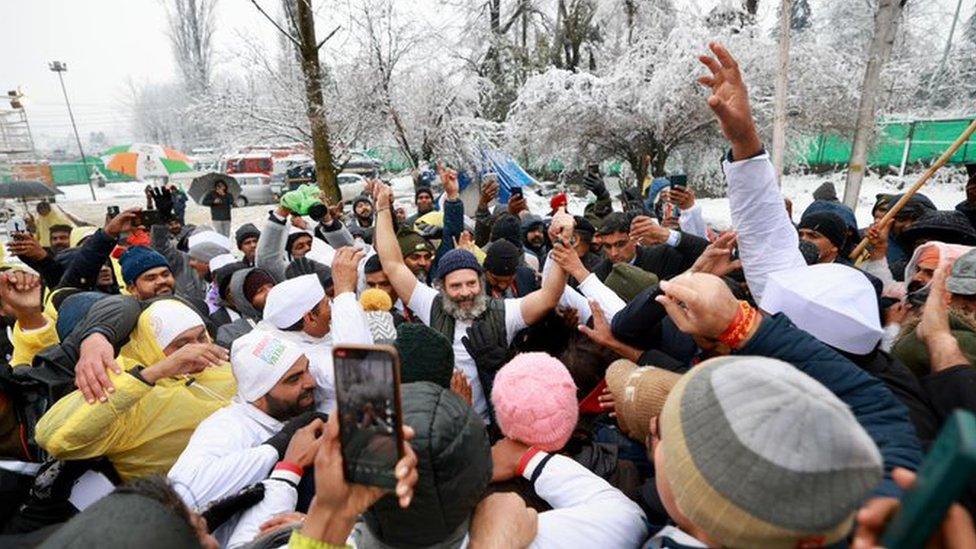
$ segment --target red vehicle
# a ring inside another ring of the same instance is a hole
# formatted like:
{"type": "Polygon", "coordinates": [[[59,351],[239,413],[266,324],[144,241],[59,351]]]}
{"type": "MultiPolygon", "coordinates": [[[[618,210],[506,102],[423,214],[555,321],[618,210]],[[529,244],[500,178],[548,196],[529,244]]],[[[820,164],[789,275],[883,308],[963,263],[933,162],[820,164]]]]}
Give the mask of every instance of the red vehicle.
{"type": "Polygon", "coordinates": [[[225,157],[222,161],[223,172],[227,174],[244,173],[261,173],[271,176],[273,169],[273,156],[269,153],[266,152],[262,153],[252,153],[236,155],[225,157]]]}

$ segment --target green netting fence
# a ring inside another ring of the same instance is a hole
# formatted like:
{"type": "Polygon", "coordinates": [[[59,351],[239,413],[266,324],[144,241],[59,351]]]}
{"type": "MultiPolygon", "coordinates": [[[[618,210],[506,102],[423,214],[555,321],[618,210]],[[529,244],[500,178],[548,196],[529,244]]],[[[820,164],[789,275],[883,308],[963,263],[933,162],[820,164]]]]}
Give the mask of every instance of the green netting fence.
{"type": "MultiPolygon", "coordinates": [[[[919,163],[930,163],[937,159],[959,136],[972,121],[973,117],[944,120],[920,120],[908,122],[883,123],[879,129],[875,145],[869,155],[868,164],[872,167],[897,167],[919,163]]],[[[850,158],[852,145],[849,136],[840,136],[826,134],[806,140],[801,162],[811,166],[846,165],[850,158]]],[[[976,135],[974,135],[950,158],[950,163],[960,164],[976,162],[976,135]]]]}

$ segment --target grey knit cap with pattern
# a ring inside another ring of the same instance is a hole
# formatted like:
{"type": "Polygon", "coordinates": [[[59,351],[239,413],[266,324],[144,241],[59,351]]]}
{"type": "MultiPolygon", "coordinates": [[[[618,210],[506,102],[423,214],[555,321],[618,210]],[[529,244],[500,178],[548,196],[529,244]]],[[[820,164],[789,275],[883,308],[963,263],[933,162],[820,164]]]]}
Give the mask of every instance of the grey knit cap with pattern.
{"type": "Polygon", "coordinates": [[[882,479],[882,460],[877,447],[844,403],[817,381],[784,362],[770,358],[745,356],[711,359],[690,370],[672,389],[659,418],[663,473],[680,510],[718,544],[728,547],[794,547],[813,542],[830,545],[847,537],[856,511],[866,496],[882,479]]]}

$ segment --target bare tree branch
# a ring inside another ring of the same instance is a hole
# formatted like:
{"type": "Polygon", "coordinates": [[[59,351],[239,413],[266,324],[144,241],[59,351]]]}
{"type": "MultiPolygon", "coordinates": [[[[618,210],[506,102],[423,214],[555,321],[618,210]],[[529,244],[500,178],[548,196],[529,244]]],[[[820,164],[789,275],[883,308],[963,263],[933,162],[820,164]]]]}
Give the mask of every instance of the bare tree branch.
{"type": "Polygon", "coordinates": [[[279,25],[260,5],[256,0],[250,0],[251,2],[264,17],[269,21],[291,42],[299,49],[302,47],[300,42],[293,36],[279,25]]]}
{"type": "Polygon", "coordinates": [[[321,49],[321,47],[341,29],[341,25],[334,29],[319,42],[316,46],[316,50],[321,49]]]}

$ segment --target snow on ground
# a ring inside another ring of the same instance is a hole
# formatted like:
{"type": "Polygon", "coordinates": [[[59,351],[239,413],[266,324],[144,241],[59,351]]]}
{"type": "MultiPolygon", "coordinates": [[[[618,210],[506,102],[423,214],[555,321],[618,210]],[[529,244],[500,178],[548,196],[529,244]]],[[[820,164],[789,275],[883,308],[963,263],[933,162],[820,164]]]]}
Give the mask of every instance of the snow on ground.
{"type": "MultiPolygon", "coordinates": [[[[102,225],[107,205],[117,205],[123,209],[135,206],[145,206],[144,183],[132,182],[128,183],[111,183],[102,188],[95,188],[98,201],[92,202],[88,186],[80,185],[60,187],[64,195],[58,197],[58,204],[73,215],[96,225],[102,225]]],[[[793,201],[794,221],[798,221],[805,208],[813,201],[812,193],[824,181],[834,182],[838,196],[843,197],[844,173],[839,172],[831,174],[811,175],[788,175],[783,178],[783,195],[793,201]]],[[[864,180],[856,213],[860,226],[867,226],[871,221],[871,209],[878,193],[902,193],[898,178],[882,178],[871,174],[864,180]]],[[[958,178],[948,182],[935,182],[925,186],[922,191],[927,196],[941,209],[951,209],[965,197],[963,180],[958,178]]],[[[706,221],[720,229],[730,228],[731,224],[728,200],[723,198],[699,199],[706,221]]],[[[233,210],[233,228],[250,221],[261,228],[272,205],[255,205],[233,210]]],[[[209,223],[209,209],[192,202],[188,204],[186,217],[189,223],[200,224],[209,223]]],[[[529,191],[526,195],[533,212],[543,215],[549,212],[548,198],[529,191]]],[[[571,213],[581,214],[587,202],[586,198],[571,196],[569,208],[571,213]]],[[[911,175],[902,181],[903,186],[913,183],[918,175],[911,175]]],[[[398,203],[406,202],[398,198],[398,203]]]]}
{"type": "MultiPolygon", "coordinates": [[[[812,192],[823,183],[828,181],[834,184],[839,198],[843,197],[845,183],[843,171],[831,174],[787,175],[783,178],[782,193],[793,202],[793,221],[798,222],[802,213],[813,201],[812,192]]],[[[871,210],[876,200],[876,194],[894,194],[901,193],[916,180],[917,174],[901,180],[870,175],[862,183],[859,202],[855,212],[860,227],[867,227],[872,221],[871,210]]],[[[934,182],[926,185],[920,192],[931,199],[939,209],[952,209],[965,198],[964,179],[954,178],[951,183],[934,182]]],[[[719,229],[727,229],[731,227],[731,217],[727,198],[701,198],[697,200],[703,208],[703,215],[707,223],[719,229]]],[[[548,198],[527,194],[532,210],[538,212],[549,212],[548,198]]],[[[570,196],[569,213],[581,215],[587,203],[587,199],[570,196]]]]}

